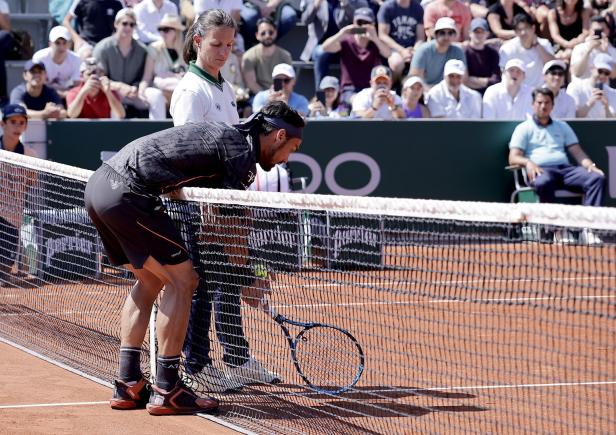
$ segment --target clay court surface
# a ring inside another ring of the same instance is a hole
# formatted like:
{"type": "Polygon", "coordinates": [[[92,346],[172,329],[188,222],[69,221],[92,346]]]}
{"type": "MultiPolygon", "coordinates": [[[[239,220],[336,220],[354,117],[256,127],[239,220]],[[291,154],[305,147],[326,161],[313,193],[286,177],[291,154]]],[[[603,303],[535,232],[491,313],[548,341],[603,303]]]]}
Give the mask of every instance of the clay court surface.
{"type": "Polygon", "coordinates": [[[29,434],[136,434],[150,433],[155,434],[183,433],[236,434],[236,432],[196,416],[151,417],[145,410],[129,411],[114,411],[107,405],[111,393],[110,389],[51,364],[4,343],[0,343],[0,355],[2,355],[2,389],[0,389],[0,433],[29,434]]]}
{"type": "MultiPolygon", "coordinates": [[[[308,391],[288,358],[288,348],[278,326],[263,313],[245,306],[244,323],[252,348],[260,360],[283,375],[283,385],[249,387],[239,394],[222,396],[221,418],[257,432],[293,433],[401,433],[424,432],[456,433],[468,431],[502,433],[615,433],[616,409],[616,274],[613,247],[571,247],[531,243],[394,248],[386,253],[386,263],[413,264],[414,269],[375,271],[307,271],[279,273],[272,299],[281,313],[299,320],[331,322],[354,333],[366,352],[366,370],[355,391],[332,397],[308,391]]],[[[128,281],[110,278],[106,281],[56,284],[35,283],[23,289],[0,288],[0,330],[9,334],[24,334],[35,348],[60,348],[70,342],[75,348],[67,361],[90,366],[90,372],[107,380],[116,371],[117,319],[128,281]]],[[[0,428],[16,428],[15,432],[69,433],[77,427],[81,433],[111,433],[117,426],[142,433],[150,425],[160,433],[178,429],[183,432],[231,433],[199,417],[150,418],[145,412],[113,413],[105,402],[73,407],[0,408],[0,428]]],[[[0,392],[0,405],[77,402],[104,402],[111,390],[3,345],[2,355],[7,354],[9,387],[0,392]]],[[[328,361],[319,361],[326,370],[328,361]]],[[[221,355],[217,346],[215,360],[221,355]]]]}

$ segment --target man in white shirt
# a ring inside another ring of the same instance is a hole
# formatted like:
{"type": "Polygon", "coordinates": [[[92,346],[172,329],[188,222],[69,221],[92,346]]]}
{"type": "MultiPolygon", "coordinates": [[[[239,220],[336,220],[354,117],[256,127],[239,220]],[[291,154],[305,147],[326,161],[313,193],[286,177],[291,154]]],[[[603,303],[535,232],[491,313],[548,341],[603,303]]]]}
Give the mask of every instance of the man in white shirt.
{"type": "Polygon", "coordinates": [[[574,99],[562,89],[564,85],[567,65],[561,60],[552,60],[544,65],[543,71],[544,75],[544,87],[550,89],[555,96],[554,101],[554,107],[551,113],[552,118],[559,119],[571,119],[576,117],[576,104],[574,99]]]}
{"type": "Polygon", "coordinates": [[[571,82],[582,79],[588,79],[591,75],[591,70],[596,56],[602,53],[606,54],[616,60],[616,49],[609,41],[610,30],[605,18],[601,16],[596,16],[591,19],[591,24],[589,34],[584,43],[576,45],[572,51],[571,58],[571,82]]]}
{"type": "Polygon", "coordinates": [[[33,56],[33,62],[38,63],[44,63],[47,74],[48,85],[56,90],[61,97],[65,98],[68,91],[80,82],[80,72],[81,60],[79,56],[69,49],[69,44],[72,38],[68,29],[63,26],[57,26],[52,28],[49,34],[49,47],[37,51],[33,56]]]}
{"type": "Polygon", "coordinates": [[[365,119],[405,119],[405,113],[402,107],[402,100],[395,92],[391,90],[392,82],[392,72],[390,68],[383,66],[375,66],[371,72],[371,87],[362,90],[353,98],[352,105],[352,113],[356,116],[365,119]]]}
{"type": "Polygon", "coordinates": [[[516,37],[505,42],[501,47],[499,52],[500,58],[499,64],[503,69],[509,59],[514,58],[521,59],[525,65],[526,77],[525,81],[528,86],[532,88],[538,87],[543,84],[543,77],[542,70],[545,63],[551,60],[555,59],[553,47],[548,40],[537,37],[533,20],[527,14],[518,14],[514,17],[513,24],[516,37]]]}
{"type": "Polygon", "coordinates": [[[169,0],[143,0],[134,7],[134,11],[137,18],[137,29],[138,39],[146,45],[157,40],[162,40],[158,30],[158,26],[165,14],[177,16],[178,12],[177,6],[169,0]]]}
{"type": "Polygon", "coordinates": [[[433,118],[468,119],[477,119],[481,118],[482,106],[482,97],[478,92],[469,88],[461,83],[466,72],[466,68],[463,61],[455,59],[451,59],[445,64],[444,71],[444,79],[438,84],[430,89],[426,97],[426,103],[433,118]]]}
{"type": "Polygon", "coordinates": [[[588,118],[597,119],[612,118],[616,117],[616,91],[609,86],[609,78],[613,70],[613,59],[606,54],[600,54],[595,57],[591,75],[588,79],[578,80],[570,83],[567,89],[567,93],[572,96],[576,104],[576,115],[580,118],[588,118]]]}
{"type": "Polygon", "coordinates": [[[525,75],[525,65],[523,61],[514,57],[508,61],[505,67],[502,81],[487,88],[483,98],[483,119],[524,120],[532,116],[532,89],[524,83],[525,75]]]}

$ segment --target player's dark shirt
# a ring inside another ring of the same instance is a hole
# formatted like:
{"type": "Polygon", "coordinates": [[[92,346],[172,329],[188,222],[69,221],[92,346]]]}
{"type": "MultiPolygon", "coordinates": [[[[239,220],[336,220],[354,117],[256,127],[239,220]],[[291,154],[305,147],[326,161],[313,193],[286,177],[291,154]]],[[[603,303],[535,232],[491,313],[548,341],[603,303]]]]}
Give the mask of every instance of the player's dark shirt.
{"type": "Polygon", "coordinates": [[[229,124],[208,121],[199,123],[191,123],[161,131],[138,139],[128,144],[105,163],[126,179],[132,189],[154,195],[170,192],[181,187],[195,187],[247,189],[254,179],[256,168],[257,143],[229,124]]]}

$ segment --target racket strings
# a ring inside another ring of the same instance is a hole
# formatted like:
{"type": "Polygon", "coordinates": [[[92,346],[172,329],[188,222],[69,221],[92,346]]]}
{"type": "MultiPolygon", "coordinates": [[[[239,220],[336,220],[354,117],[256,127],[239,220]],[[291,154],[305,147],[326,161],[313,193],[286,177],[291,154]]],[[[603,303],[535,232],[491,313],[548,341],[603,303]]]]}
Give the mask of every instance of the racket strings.
{"type": "Polygon", "coordinates": [[[296,359],[300,369],[309,384],[323,390],[334,391],[351,386],[357,381],[357,377],[360,372],[362,364],[361,352],[354,341],[342,331],[329,327],[316,327],[303,331],[296,341],[296,359]]]}

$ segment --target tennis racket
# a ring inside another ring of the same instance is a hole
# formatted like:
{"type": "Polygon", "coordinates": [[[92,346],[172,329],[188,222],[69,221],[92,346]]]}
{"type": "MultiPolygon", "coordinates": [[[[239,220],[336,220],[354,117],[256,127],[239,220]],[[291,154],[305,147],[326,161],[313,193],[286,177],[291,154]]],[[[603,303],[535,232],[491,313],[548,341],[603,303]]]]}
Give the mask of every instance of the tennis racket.
{"type": "Polygon", "coordinates": [[[292,361],[299,375],[310,388],[318,392],[333,395],[338,395],[351,389],[359,380],[364,370],[365,358],[361,345],[353,335],[344,329],[323,323],[309,322],[301,322],[289,319],[278,313],[269,303],[267,299],[262,299],[259,303],[260,307],[278,323],[283,331],[289,347],[292,361]],[[287,325],[302,328],[300,332],[293,338],[287,325]]]}

